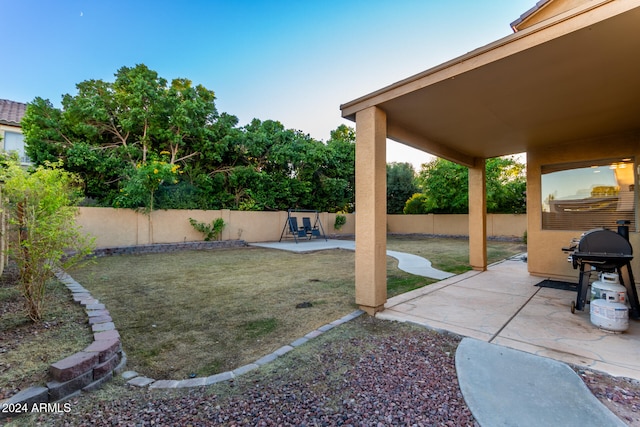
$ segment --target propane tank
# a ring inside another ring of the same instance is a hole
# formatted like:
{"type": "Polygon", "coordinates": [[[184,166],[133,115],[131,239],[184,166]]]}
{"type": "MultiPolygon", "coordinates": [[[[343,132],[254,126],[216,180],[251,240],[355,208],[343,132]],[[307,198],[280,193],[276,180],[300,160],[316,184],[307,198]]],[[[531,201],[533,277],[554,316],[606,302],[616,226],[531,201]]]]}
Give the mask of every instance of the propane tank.
{"type": "Polygon", "coordinates": [[[600,274],[600,278],[591,284],[591,301],[601,299],[611,302],[615,302],[625,304],[626,302],[626,288],[619,283],[619,276],[615,273],[604,272],[600,274]]]}
{"type": "Polygon", "coordinates": [[[627,330],[629,325],[628,307],[623,303],[607,301],[603,299],[594,299],[590,305],[590,319],[593,324],[604,330],[616,332],[622,332],[627,330]]]}

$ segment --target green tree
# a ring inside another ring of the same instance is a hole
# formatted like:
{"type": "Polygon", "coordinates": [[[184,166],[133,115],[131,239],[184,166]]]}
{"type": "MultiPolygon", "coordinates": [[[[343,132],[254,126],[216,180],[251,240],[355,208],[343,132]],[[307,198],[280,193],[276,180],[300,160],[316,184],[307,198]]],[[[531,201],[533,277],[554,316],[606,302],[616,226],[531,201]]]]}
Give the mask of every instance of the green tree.
{"type": "Polygon", "coordinates": [[[255,210],[282,210],[290,208],[300,208],[333,211],[352,209],[353,203],[354,161],[354,145],[347,128],[338,128],[327,143],[315,140],[303,132],[287,129],[279,122],[271,120],[263,121],[254,118],[229,145],[229,166],[214,172],[223,183],[229,196],[227,207],[234,209],[255,210]]]}
{"type": "MultiPolygon", "coordinates": [[[[164,183],[174,184],[178,183],[179,172],[180,165],[170,163],[166,161],[152,159],[137,165],[135,171],[121,190],[121,196],[114,201],[118,207],[129,208],[142,208],[147,213],[153,210],[154,204],[155,194],[164,183]]],[[[169,155],[168,151],[160,153],[169,155]]]]}
{"type": "Polygon", "coordinates": [[[468,212],[468,171],[466,167],[444,159],[437,158],[423,165],[418,175],[417,182],[423,193],[427,196],[426,207],[428,213],[447,213],[451,214],[468,212]]]}
{"type": "Polygon", "coordinates": [[[312,157],[314,152],[313,141],[308,136],[296,131],[285,129],[281,123],[273,120],[261,121],[254,118],[231,143],[231,147],[235,154],[233,165],[223,172],[227,175],[226,184],[228,193],[233,195],[233,208],[249,210],[275,210],[304,205],[311,188],[305,178],[307,169],[313,168],[312,157]]]}
{"type": "MultiPolygon", "coordinates": [[[[422,192],[426,197],[426,209],[428,213],[468,213],[468,171],[466,167],[444,159],[437,158],[423,166],[418,175],[417,182],[422,192]]],[[[512,157],[487,158],[486,165],[487,213],[526,213],[526,185],[525,166],[512,157]]]]}
{"type": "MultiPolygon", "coordinates": [[[[122,67],[115,75],[115,81],[111,83],[100,80],[89,80],[77,84],[78,93],[74,96],[68,94],[63,97],[61,110],[55,109],[49,101],[38,98],[29,104],[22,124],[28,153],[34,163],[40,165],[47,161],[63,160],[66,169],[80,174],[86,183],[86,195],[100,200],[105,204],[113,204],[116,199],[121,203],[122,195],[119,190],[127,186],[127,182],[138,177],[139,166],[159,158],[162,151],[168,153],[168,164],[181,164],[184,170],[189,170],[192,163],[204,160],[209,163],[220,161],[226,148],[224,138],[226,132],[225,125],[235,125],[234,118],[218,116],[214,101],[214,93],[200,85],[194,87],[188,79],[175,79],[170,84],[143,64],[132,68],[122,67]],[[221,136],[223,141],[216,140],[221,136]]],[[[203,169],[194,164],[196,170],[203,169]]]]}
{"type": "Polygon", "coordinates": [[[16,261],[19,271],[19,282],[26,302],[28,315],[34,322],[42,319],[44,309],[46,284],[57,268],[67,268],[83,259],[92,249],[92,240],[82,234],[75,224],[75,211],[74,205],[80,194],[80,182],[78,178],[54,165],[48,167],[40,166],[31,174],[22,169],[17,161],[8,161],[5,158],[2,171],[4,181],[5,208],[8,215],[9,223],[16,235],[9,241],[9,256],[16,261]]]}
{"type": "Polygon", "coordinates": [[[314,175],[315,201],[316,209],[331,212],[353,212],[355,208],[354,202],[355,196],[355,130],[345,125],[340,125],[330,134],[330,138],[323,148],[326,154],[323,163],[314,175]]]}
{"type": "Polygon", "coordinates": [[[490,213],[508,213],[519,214],[526,213],[526,166],[512,157],[497,157],[486,160],[487,194],[487,211],[490,213]]]}
{"type": "Polygon", "coordinates": [[[415,182],[415,172],[411,163],[398,163],[394,162],[386,165],[387,181],[387,214],[399,214],[403,213],[404,208],[407,202],[417,190],[415,182]]]}
{"type": "Polygon", "coordinates": [[[294,207],[333,211],[352,211],[354,200],[354,151],[355,131],[345,126],[338,127],[326,144],[298,130],[286,129],[279,121],[254,119],[244,127],[239,127],[235,116],[217,111],[213,92],[186,79],[174,79],[171,83],[143,65],[120,68],[115,75],[115,81],[89,80],[77,84],[77,94],[63,96],[62,109],[54,108],[50,101],[38,98],[29,104],[22,124],[28,153],[36,165],[62,160],[66,171],[79,174],[85,183],[85,196],[104,206],[150,209],[158,208],[276,210],[294,207]]]}

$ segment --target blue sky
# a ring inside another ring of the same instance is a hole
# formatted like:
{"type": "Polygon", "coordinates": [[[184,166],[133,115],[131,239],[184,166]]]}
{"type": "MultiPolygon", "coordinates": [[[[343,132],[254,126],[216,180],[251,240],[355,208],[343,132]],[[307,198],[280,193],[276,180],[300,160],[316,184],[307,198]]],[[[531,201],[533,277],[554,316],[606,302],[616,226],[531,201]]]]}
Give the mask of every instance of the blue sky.
{"type": "MultiPolygon", "coordinates": [[[[512,33],[509,24],[534,5],[536,0],[351,0],[247,1],[183,0],[0,0],[3,64],[0,68],[0,98],[29,103],[37,96],[48,99],[58,107],[63,93],[76,94],[75,84],[90,79],[113,81],[115,72],[121,67],[143,63],[166,79],[187,78],[216,92],[218,110],[236,115],[243,126],[254,118],[279,120],[288,128],[298,129],[320,140],[327,140],[331,131],[341,124],[355,125],[341,118],[339,105],[454,58],[512,33]]],[[[408,161],[417,165],[429,159],[426,155],[392,142],[388,148],[387,161],[408,161]]]]}

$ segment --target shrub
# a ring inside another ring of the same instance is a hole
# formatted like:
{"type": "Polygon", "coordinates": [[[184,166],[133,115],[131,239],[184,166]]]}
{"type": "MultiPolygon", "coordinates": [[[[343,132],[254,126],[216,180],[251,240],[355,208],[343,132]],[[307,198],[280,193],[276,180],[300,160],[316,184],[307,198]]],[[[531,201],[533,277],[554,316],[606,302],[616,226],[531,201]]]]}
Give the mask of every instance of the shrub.
{"type": "Polygon", "coordinates": [[[405,214],[425,214],[429,213],[427,205],[427,197],[425,194],[415,193],[406,203],[403,212],[405,214]]]}
{"type": "Polygon", "coordinates": [[[26,302],[28,315],[33,321],[42,320],[47,280],[54,276],[55,269],[68,268],[81,261],[92,251],[94,240],[82,234],[75,223],[76,205],[81,198],[81,182],[78,177],[61,169],[59,164],[51,164],[38,167],[32,174],[26,171],[16,162],[9,161],[3,165],[5,207],[12,236],[8,243],[9,255],[15,260],[19,270],[19,283],[26,302]]]}
{"type": "Polygon", "coordinates": [[[199,222],[192,218],[189,219],[190,224],[198,231],[205,235],[204,239],[205,241],[218,240],[225,225],[224,221],[221,217],[216,219],[210,224],[199,222]]]}

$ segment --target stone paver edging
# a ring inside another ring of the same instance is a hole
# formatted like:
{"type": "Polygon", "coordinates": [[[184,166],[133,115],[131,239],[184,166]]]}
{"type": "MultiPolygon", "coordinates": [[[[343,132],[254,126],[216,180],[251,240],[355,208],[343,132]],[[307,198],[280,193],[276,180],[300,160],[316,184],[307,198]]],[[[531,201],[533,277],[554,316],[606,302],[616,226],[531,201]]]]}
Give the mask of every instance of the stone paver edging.
{"type": "MultiPolygon", "coordinates": [[[[312,339],[340,325],[359,317],[365,311],[357,310],[317,329],[263,357],[254,362],[229,371],[206,377],[200,377],[181,380],[157,380],[142,376],[133,371],[125,371],[127,359],[122,347],[119,334],[107,308],[91,295],[89,291],[65,272],[59,271],[55,276],[70,290],[74,301],[84,306],[94,337],[93,343],[81,351],[50,365],[50,381],[44,386],[32,386],[1,402],[7,407],[30,408],[35,404],[60,402],[77,395],[83,391],[88,392],[97,389],[117,375],[122,375],[129,385],[153,389],[180,388],[206,386],[233,379],[270,362],[312,339]]],[[[180,244],[150,245],[101,249],[95,252],[94,256],[105,256],[125,254],[166,252],[189,249],[210,249],[222,247],[236,247],[247,246],[243,240],[227,242],[187,242],[180,244]]],[[[0,419],[20,414],[3,411],[0,415],[0,419]]]]}
{"type": "Polygon", "coordinates": [[[29,409],[35,405],[59,402],[65,400],[78,394],[82,391],[92,391],[97,389],[117,375],[123,372],[126,366],[126,356],[122,349],[120,337],[110,316],[104,305],[92,297],[88,290],[83,287],[66,273],[59,271],[55,276],[71,291],[73,300],[84,307],[93,333],[93,342],[83,350],[50,365],[49,371],[51,380],[44,386],[33,386],[23,390],[3,402],[3,408],[8,408],[7,412],[0,413],[0,419],[20,414],[12,409],[22,410],[29,409]]]}
{"type": "Polygon", "coordinates": [[[319,336],[335,327],[350,321],[358,317],[365,312],[361,310],[357,310],[339,319],[310,332],[303,337],[296,340],[259,359],[254,362],[240,367],[232,371],[228,371],[210,376],[206,377],[200,377],[182,380],[156,380],[144,376],[140,376],[134,371],[123,372],[122,376],[127,380],[127,384],[138,387],[148,387],[152,389],[183,388],[205,386],[231,380],[241,375],[251,371],[271,362],[290,351],[314,338],[319,336]]]}
{"type": "MultiPolygon", "coordinates": [[[[16,410],[30,409],[35,405],[59,402],[70,398],[84,391],[93,391],[112,379],[114,375],[121,374],[126,368],[126,355],[122,349],[119,334],[104,304],[91,296],[90,292],[63,271],[58,271],[55,276],[70,290],[74,301],[84,306],[94,337],[93,343],[83,350],[50,365],[49,372],[51,379],[45,386],[33,386],[23,390],[8,399],[0,401],[7,410],[0,412],[0,420],[20,414],[16,410]]],[[[114,255],[171,252],[183,250],[200,250],[246,246],[246,242],[242,240],[230,241],[203,241],[104,248],[96,249],[92,255],[97,257],[114,255]]]]}

